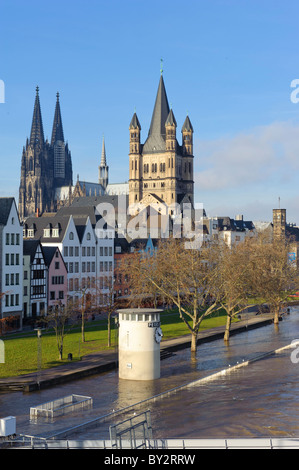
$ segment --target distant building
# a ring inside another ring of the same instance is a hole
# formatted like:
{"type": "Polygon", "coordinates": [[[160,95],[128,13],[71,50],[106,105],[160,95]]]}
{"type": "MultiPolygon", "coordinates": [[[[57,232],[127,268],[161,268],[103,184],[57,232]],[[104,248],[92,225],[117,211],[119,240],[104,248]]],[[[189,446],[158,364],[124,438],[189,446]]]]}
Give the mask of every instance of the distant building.
{"type": "Polygon", "coordinates": [[[22,313],[23,293],[22,289],[23,269],[23,235],[16,204],[14,198],[0,197],[0,287],[2,296],[0,300],[0,319],[9,317],[13,319],[11,322],[11,327],[17,329],[22,327],[22,313]]]}
{"type": "Polygon", "coordinates": [[[256,230],[254,225],[252,221],[246,221],[243,219],[243,215],[237,215],[235,219],[228,217],[203,217],[202,222],[203,237],[203,241],[210,241],[214,239],[222,240],[230,247],[234,246],[233,245],[244,241],[246,237],[251,237],[256,236],[256,230]]]}
{"type": "Polygon", "coordinates": [[[109,195],[118,195],[116,196],[123,195],[128,195],[129,193],[129,183],[125,182],[123,183],[109,183],[106,188],[106,194],[109,195]]]}
{"type": "Polygon", "coordinates": [[[299,228],[294,224],[287,223],[286,209],[282,209],[273,209],[273,240],[287,240],[290,244],[289,261],[299,266],[299,228]]]}

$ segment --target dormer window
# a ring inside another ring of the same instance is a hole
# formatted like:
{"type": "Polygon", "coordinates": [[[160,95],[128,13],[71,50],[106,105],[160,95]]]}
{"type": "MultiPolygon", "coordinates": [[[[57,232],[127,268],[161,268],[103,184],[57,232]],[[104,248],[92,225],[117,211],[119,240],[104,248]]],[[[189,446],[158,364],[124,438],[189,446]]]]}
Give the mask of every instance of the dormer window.
{"type": "Polygon", "coordinates": [[[52,236],[55,237],[59,237],[59,228],[53,228],[52,232],[52,236]]]}
{"type": "Polygon", "coordinates": [[[51,234],[50,229],[51,228],[45,228],[43,231],[43,235],[45,238],[49,238],[51,234]]]}

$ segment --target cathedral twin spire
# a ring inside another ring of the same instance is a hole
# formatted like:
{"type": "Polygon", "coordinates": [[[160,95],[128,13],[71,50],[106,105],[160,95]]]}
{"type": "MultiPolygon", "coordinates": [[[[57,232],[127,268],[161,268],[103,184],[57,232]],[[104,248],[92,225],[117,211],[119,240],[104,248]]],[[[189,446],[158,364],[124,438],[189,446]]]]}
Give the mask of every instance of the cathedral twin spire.
{"type": "MultiPolygon", "coordinates": [[[[36,94],[32,122],[30,138],[30,144],[34,146],[38,144],[43,147],[44,143],[44,134],[40,103],[39,94],[39,88],[37,85],[36,90],[36,94]]],[[[64,136],[62,122],[60,106],[59,99],[59,93],[58,92],[56,96],[57,98],[54,117],[51,142],[52,147],[56,141],[60,141],[64,142],[64,136]]]]}
{"type": "Polygon", "coordinates": [[[54,117],[53,127],[52,132],[51,145],[55,145],[53,144],[58,141],[64,142],[64,136],[62,122],[60,106],[59,97],[59,93],[57,92],[56,96],[57,98],[54,117]]]}
{"type": "Polygon", "coordinates": [[[51,139],[51,143],[45,140],[43,126],[39,94],[39,87],[36,87],[36,91],[30,137],[26,142],[26,146],[23,148],[21,164],[21,175],[19,191],[19,214],[21,220],[35,213],[41,214],[48,211],[55,211],[57,207],[57,194],[59,194],[59,188],[72,185],[72,167],[71,154],[68,148],[68,145],[64,143],[64,138],[59,99],[59,95],[57,92],[57,98],[51,139]]]}
{"type": "Polygon", "coordinates": [[[39,144],[39,145],[43,146],[44,142],[44,137],[42,120],[40,104],[39,95],[39,88],[37,85],[36,90],[36,94],[33,115],[32,124],[30,138],[30,143],[31,145],[35,145],[39,144]]]}

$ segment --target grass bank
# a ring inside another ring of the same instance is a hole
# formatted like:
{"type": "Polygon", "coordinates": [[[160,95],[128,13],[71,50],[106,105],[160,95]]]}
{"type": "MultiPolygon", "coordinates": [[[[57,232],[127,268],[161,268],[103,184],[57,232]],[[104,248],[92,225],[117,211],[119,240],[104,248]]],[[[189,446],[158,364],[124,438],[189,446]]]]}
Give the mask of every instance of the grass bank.
{"type": "MultiPolygon", "coordinates": [[[[67,361],[68,354],[71,353],[74,361],[78,361],[85,355],[102,350],[107,349],[107,320],[100,320],[87,323],[85,330],[85,342],[83,343],[81,337],[81,331],[80,327],[75,327],[65,336],[62,361],[58,360],[58,351],[56,341],[56,336],[52,330],[42,332],[41,345],[41,359],[42,369],[58,366],[67,361]]],[[[5,351],[5,363],[0,363],[0,378],[15,376],[37,371],[38,363],[38,343],[36,332],[25,332],[7,336],[0,338],[4,341],[5,351]]],[[[176,312],[171,310],[161,315],[161,325],[163,332],[163,340],[189,334],[187,328],[176,312]]],[[[202,321],[200,330],[208,329],[224,325],[226,320],[225,314],[220,311],[202,321]]],[[[117,347],[117,332],[112,324],[111,342],[112,344],[111,351],[117,347]]]]}

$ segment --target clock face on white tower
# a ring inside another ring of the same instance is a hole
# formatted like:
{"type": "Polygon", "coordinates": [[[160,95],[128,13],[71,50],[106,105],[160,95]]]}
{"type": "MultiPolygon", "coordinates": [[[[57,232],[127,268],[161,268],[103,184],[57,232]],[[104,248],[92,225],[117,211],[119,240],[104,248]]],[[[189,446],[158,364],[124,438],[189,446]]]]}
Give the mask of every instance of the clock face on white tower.
{"type": "Polygon", "coordinates": [[[155,331],[155,341],[158,343],[160,343],[162,339],[163,335],[162,331],[160,327],[157,327],[155,331]]]}

